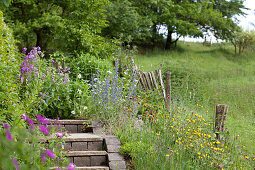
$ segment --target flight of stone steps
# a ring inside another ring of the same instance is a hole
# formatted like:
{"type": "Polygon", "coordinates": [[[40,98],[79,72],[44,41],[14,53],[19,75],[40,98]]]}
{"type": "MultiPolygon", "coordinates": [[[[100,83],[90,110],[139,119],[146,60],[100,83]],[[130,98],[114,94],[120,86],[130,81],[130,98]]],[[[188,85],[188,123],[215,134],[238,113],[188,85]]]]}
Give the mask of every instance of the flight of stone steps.
{"type": "Polygon", "coordinates": [[[67,151],[67,156],[70,161],[76,165],[76,169],[83,170],[122,170],[126,169],[125,162],[123,156],[119,154],[119,149],[121,144],[116,136],[106,135],[103,134],[101,124],[96,122],[92,122],[92,127],[88,127],[88,122],[85,120],[59,120],[59,121],[67,132],[67,136],[64,138],[66,142],[63,149],[67,151]]]}

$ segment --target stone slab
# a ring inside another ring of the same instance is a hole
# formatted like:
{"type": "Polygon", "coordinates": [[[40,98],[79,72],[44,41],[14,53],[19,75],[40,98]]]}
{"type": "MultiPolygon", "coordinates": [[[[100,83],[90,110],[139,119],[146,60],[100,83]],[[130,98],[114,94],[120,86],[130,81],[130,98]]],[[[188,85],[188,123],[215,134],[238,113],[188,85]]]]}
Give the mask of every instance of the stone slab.
{"type": "MultiPolygon", "coordinates": [[[[72,151],[87,151],[88,149],[88,142],[72,142],[72,151]]],[[[90,141],[89,143],[91,143],[90,141]]]]}
{"type": "Polygon", "coordinates": [[[90,157],[74,157],[74,164],[77,166],[91,166],[90,161],[90,157]]]}
{"type": "Polygon", "coordinates": [[[69,151],[68,153],[67,151],[67,156],[72,157],[89,156],[102,156],[107,155],[107,152],[105,151],[69,151]]]}
{"type": "Polygon", "coordinates": [[[77,141],[77,142],[88,141],[103,141],[103,138],[100,136],[92,134],[86,133],[71,133],[73,134],[68,134],[68,136],[63,138],[66,140],[64,141],[68,142],[72,142],[77,141]]]}
{"type": "Polygon", "coordinates": [[[61,124],[70,125],[74,124],[75,125],[79,125],[77,124],[82,125],[85,123],[89,124],[89,121],[87,120],[59,120],[58,122],[61,124]]]}
{"type": "Polygon", "coordinates": [[[121,145],[107,145],[107,151],[108,153],[112,153],[119,152],[121,145]]]}
{"type": "Polygon", "coordinates": [[[124,158],[121,154],[117,153],[108,153],[109,162],[110,161],[120,161],[124,160],[124,158]]]}
{"type": "Polygon", "coordinates": [[[121,145],[121,143],[117,137],[116,136],[114,137],[105,137],[105,141],[107,145],[121,145]]]}
{"type": "Polygon", "coordinates": [[[106,156],[91,156],[91,166],[100,166],[108,164],[107,163],[106,156]]]}
{"type": "Polygon", "coordinates": [[[110,161],[109,164],[109,166],[111,170],[115,170],[126,169],[126,166],[125,161],[110,161]]]}
{"type": "Polygon", "coordinates": [[[103,150],[103,141],[100,141],[96,142],[88,142],[88,144],[87,149],[91,151],[98,151],[103,150]]]}
{"type": "Polygon", "coordinates": [[[64,143],[64,150],[67,151],[72,149],[71,143],[67,142],[69,143],[64,143]]]}
{"type": "Polygon", "coordinates": [[[78,128],[77,125],[64,125],[65,130],[69,133],[77,133],[78,128]]]}

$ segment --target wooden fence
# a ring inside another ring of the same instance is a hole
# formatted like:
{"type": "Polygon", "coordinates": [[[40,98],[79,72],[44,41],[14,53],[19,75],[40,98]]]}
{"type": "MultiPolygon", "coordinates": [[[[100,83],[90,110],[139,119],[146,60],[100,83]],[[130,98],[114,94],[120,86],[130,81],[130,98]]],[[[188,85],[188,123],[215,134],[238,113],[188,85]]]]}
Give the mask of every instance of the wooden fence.
{"type": "MultiPolygon", "coordinates": [[[[136,71],[137,75],[138,82],[138,86],[140,89],[149,90],[155,90],[160,88],[162,92],[162,96],[165,98],[165,102],[166,106],[170,112],[171,98],[171,74],[170,72],[166,72],[166,77],[165,86],[162,79],[162,74],[161,70],[157,70],[149,72],[143,72],[139,70],[138,69],[132,58],[131,60],[133,69],[136,71]]],[[[224,104],[220,104],[216,105],[216,111],[214,127],[214,131],[218,140],[221,140],[221,135],[219,134],[225,131],[224,125],[226,120],[226,118],[228,109],[228,105],[224,104]]]]}

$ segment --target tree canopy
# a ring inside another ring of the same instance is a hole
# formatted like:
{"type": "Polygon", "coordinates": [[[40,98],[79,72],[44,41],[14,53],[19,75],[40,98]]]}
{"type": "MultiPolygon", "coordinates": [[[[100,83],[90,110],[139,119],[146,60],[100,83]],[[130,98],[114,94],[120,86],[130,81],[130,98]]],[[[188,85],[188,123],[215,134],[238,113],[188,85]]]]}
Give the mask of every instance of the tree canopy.
{"type": "Polygon", "coordinates": [[[37,0],[14,0],[11,4],[4,12],[6,21],[10,25],[14,32],[15,37],[20,41],[19,47],[25,46],[30,47],[35,46],[39,46],[43,49],[48,51],[53,52],[57,49],[67,53],[79,53],[86,52],[96,55],[107,55],[107,50],[111,50],[111,46],[100,34],[102,29],[107,25],[106,14],[106,8],[109,4],[109,0],[83,0],[75,1],[69,0],[61,1],[49,0],[45,1],[37,0]]]}

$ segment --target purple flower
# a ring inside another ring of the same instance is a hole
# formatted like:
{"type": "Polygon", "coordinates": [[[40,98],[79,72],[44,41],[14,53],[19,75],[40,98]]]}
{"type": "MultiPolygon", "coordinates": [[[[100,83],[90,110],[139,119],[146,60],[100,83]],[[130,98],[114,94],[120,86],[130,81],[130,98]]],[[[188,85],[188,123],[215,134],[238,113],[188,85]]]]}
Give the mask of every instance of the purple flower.
{"type": "Polygon", "coordinates": [[[49,132],[45,126],[39,126],[39,128],[41,131],[42,132],[46,135],[50,134],[49,133],[49,132]]]}
{"type": "Polygon", "coordinates": [[[46,160],[46,158],[44,154],[42,154],[41,157],[42,163],[44,164],[46,160]]]}
{"type": "Polygon", "coordinates": [[[7,123],[3,123],[3,126],[7,129],[11,128],[11,126],[7,123]]]}
{"type": "Polygon", "coordinates": [[[44,78],[47,76],[43,73],[42,76],[44,78]]]}
{"type": "Polygon", "coordinates": [[[6,136],[7,140],[12,141],[13,139],[13,138],[9,130],[7,128],[6,130],[6,136]]]}
{"type": "Polygon", "coordinates": [[[19,167],[17,159],[13,158],[12,159],[12,160],[16,167],[16,170],[20,170],[20,167],[19,167]]]}
{"type": "Polygon", "coordinates": [[[21,77],[21,83],[23,83],[24,79],[24,77],[21,77]]]}
{"type": "Polygon", "coordinates": [[[51,121],[47,118],[43,116],[39,115],[36,116],[36,117],[39,122],[43,124],[49,124],[50,122],[51,121]]]}
{"type": "Polygon", "coordinates": [[[70,163],[67,167],[67,170],[75,170],[76,165],[74,163],[70,163]]]}
{"type": "Polygon", "coordinates": [[[25,120],[27,119],[27,116],[24,114],[23,115],[22,113],[21,118],[25,120]]]}
{"type": "Polygon", "coordinates": [[[63,136],[63,134],[58,132],[57,131],[56,136],[58,136],[60,138],[64,137],[63,136]]]}
{"type": "Polygon", "coordinates": [[[48,156],[49,157],[53,159],[56,158],[56,157],[52,151],[48,149],[47,148],[46,153],[48,156]]]}

